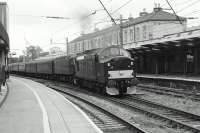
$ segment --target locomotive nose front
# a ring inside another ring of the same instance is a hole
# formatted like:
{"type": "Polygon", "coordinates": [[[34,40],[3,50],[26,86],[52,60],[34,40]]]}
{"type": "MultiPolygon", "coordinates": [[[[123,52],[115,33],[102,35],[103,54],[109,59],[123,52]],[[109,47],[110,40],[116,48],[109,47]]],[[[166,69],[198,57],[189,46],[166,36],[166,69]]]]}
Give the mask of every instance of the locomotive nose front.
{"type": "Polygon", "coordinates": [[[129,78],[133,78],[134,74],[133,76],[134,72],[134,62],[131,58],[125,57],[116,57],[114,58],[113,58],[109,61],[107,63],[107,69],[109,76],[108,78],[110,79],[114,79],[129,78]]]}
{"type": "Polygon", "coordinates": [[[131,86],[135,86],[137,83],[136,84],[135,71],[134,61],[132,58],[121,56],[123,57],[117,57],[113,58],[109,61],[107,63],[108,82],[107,83],[107,93],[113,95],[126,94],[130,94],[134,92],[135,90],[136,89],[131,90],[131,86]]]}

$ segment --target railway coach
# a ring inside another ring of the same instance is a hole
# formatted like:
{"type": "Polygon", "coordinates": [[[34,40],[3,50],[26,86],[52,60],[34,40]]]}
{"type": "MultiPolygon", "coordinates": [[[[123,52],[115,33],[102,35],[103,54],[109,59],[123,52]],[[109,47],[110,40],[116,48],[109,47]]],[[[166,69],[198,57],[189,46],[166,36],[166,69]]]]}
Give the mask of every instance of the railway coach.
{"type": "Polygon", "coordinates": [[[29,63],[25,63],[25,75],[30,76],[36,76],[37,71],[36,62],[27,62],[29,63]]]}
{"type": "Polygon", "coordinates": [[[45,59],[43,60],[35,61],[36,67],[36,72],[37,76],[48,79],[52,79],[52,75],[54,74],[54,70],[53,59],[45,59]]]}
{"type": "Polygon", "coordinates": [[[102,48],[86,51],[85,52],[75,56],[65,56],[54,58],[39,60],[34,61],[27,63],[20,63],[10,64],[11,72],[19,74],[23,74],[29,76],[63,81],[67,81],[74,84],[82,87],[86,87],[95,91],[99,93],[107,94],[112,95],[133,94],[135,92],[135,88],[137,84],[136,74],[135,67],[135,62],[128,51],[118,46],[111,46],[106,48],[102,48]]]}
{"type": "Polygon", "coordinates": [[[67,82],[73,83],[74,73],[75,73],[74,66],[74,62],[73,64],[74,58],[71,56],[63,56],[55,58],[53,62],[54,66],[54,78],[59,80],[62,81],[69,81],[67,82]]]}

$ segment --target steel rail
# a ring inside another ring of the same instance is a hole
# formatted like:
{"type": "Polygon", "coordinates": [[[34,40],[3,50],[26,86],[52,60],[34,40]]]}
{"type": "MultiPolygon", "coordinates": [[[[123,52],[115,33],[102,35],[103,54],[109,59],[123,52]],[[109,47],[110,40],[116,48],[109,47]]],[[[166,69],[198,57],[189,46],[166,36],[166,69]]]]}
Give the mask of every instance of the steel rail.
{"type": "MultiPolygon", "coordinates": [[[[107,98],[108,99],[116,103],[118,103],[125,106],[126,107],[130,107],[130,109],[137,110],[144,113],[145,114],[151,117],[158,118],[166,121],[174,126],[178,127],[182,127],[195,133],[199,133],[200,132],[200,121],[197,121],[199,122],[195,124],[198,126],[199,126],[199,128],[197,128],[194,126],[187,124],[188,119],[187,121],[183,115],[182,117],[184,118],[183,121],[180,121],[176,119],[177,117],[180,118],[180,116],[177,116],[176,113],[178,113],[187,114],[187,118],[189,113],[184,112],[184,113],[179,111],[178,109],[179,112],[174,112],[174,117],[176,118],[169,118],[169,116],[159,113],[159,111],[161,111],[160,106],[156,108],[150,109],[149,107],[152,106],[156,106],[154,105],[150,105],[153,103],[148,103],[149,105],[145,109],[144,105],[142,108],[139,104],[130,103],[130,101],[126,101],[115,98],[109,98],[111,97],[107,98]],[[155,109],[160,110],[156,112],[155,109]]],[[[191,122],[198,122],[195,120],[199,120],[199,115],[196,119],[195,116],[197,115],[191,114],[190,113],[190,117],[192,117],[190,121],[191,122]],[[192,119],[193,117],[193,121],[192,119]]],[[[164,110],[163,107],[162,110],[164,110]]],[[[165,112],[166,114],[166,111],[165,112]]]]}
{"type": "Polygon", "coordinates": [[[200,101],[200,91],[199,94],[191,93],[180,90],[173,88],[164,87],[156,86],[152,86],[140,84],[137,86],[140,87],[139,89],[155,93],[168,95],[172,96],[181,97],[186,97],[196,101],[200,101]]]}
{"type": "Polygon", "coordinates": [[[105,112],[106,112],[110,115],[126,124],[127,126],[131,127],[134,131],[134,133],[152,133],[148,131],[144,131],[146,130],[140,128],[137,124],[132,123],[126,120],[119,116],[118,116],[115,114],[109,111],[104,108],[93,103],[87,99],[76,95],[77,94],[73,94],[69,92],[67,92],[58,88],[59,87],[49,85],[49,87],[57,91],[64,93],[73,97],[80,100],[85,102],[86,103],[102,110],[105,112]]]}

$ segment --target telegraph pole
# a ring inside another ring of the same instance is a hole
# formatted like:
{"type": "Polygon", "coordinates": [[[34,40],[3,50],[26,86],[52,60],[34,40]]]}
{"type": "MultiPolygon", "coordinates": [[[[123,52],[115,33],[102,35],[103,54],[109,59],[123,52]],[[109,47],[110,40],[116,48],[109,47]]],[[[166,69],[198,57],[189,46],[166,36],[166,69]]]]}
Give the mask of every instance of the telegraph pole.
{"type": "Polygon", "coordinates": [[[123,47],[123,35],[122,22],[122,15],[120,15],[120,46],[123,47]]]}
{"type": "Polygon", "coordinates": [[[69,46],[68,41],[68,37],[66,37],[66,52],[68,56],[69,52],[69,47],[68,44],[69,46]]]}

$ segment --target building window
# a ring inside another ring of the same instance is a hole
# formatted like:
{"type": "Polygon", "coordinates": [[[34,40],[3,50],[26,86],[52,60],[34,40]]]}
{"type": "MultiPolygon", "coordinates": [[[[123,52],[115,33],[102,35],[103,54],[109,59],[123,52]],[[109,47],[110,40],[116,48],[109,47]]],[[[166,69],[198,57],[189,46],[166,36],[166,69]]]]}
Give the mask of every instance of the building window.
{"type": "Polygon", "coordinates": [[[118,37],[118,41],[117,39],[118,43],[118,44],[122,45],[120,44],[121,42],[120,43],[121,40],[120,33],[119,31],[117,35],[118,37]]]}
{"type": "Polygon", "coordinates": [[[133,29],[130,29],[130,41],[133,41],[133,29]]]}
{"type": "Polygon", "coordinates": [[[147,30],[146,26],[143,26],[143,39],[146,40],[146,31],[147,33],[146,28],[147,30]]]}
{"type": "Polygon", "coordinates": [[[93,49],[94,43],[93,45],[93,40],[91,38],[90,43],[90,49],[93,49]]]}
{"type": "Polygon", "coordinates": [[[139,41],[140,39],[140,30],[138,26],[136,29],[136,41],[139,41]]]}
{"type": "Polygon", "coordinates": [[[113,38],[112,34],[110,34],[109,38],[109,42],[111,46],[112,44],[113,38]]]}
{"type": "Polygon", "coordinates": [[[124,43],[127,43],[127,30],[125,30],[124,33],[124,43]]]}
{"type": "Polygon", "coordinates": [[[153,39],[153,34],[151,33],[149,33],[149,39],[153,39]]]}
{"type": "Polygon", "coordinates": [[[117,33],[114,33],[113,36],[114,40],[114,44],[117,44],[117,40],[118,36],[117,38],[117,33]]]}

